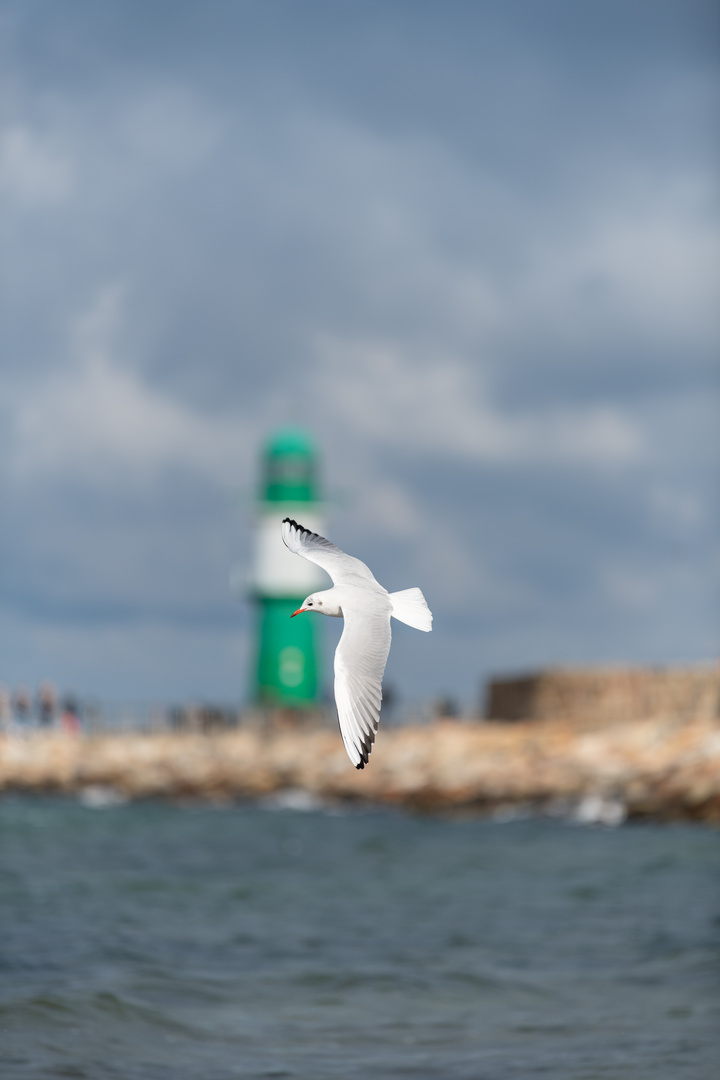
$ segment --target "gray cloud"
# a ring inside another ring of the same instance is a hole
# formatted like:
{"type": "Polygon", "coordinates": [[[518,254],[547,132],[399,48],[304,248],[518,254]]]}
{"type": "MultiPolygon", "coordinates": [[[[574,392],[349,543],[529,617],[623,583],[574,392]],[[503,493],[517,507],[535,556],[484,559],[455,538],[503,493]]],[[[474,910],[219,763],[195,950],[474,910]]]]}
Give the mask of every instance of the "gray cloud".
{"type": "Polygon", "coordinates": [[[711,120],[717,110],[717,60],[707,43],[715,7],[700,3],[614,4],[596,9],[560,4],[452,4],[450,17],[431,3],[218,5],[202,16],[195,5],[90,5],[77,1],[65,6],[7,4],[3,15],[7,120],[0,133],[0,191],[6,203],[4,364],[0,370],[0,485],[8,528],[2,538],[5,680],[51,678],[101,693],[234,696],[243,690],[249,616],[226,591],[229,564],[250,558],[246,515],[232,493],[252,488],[258,443],[275,424],[299,421],[315,432],[326,453],[328,486],[349,493],[331,522],[334,539],[367,558],[390,587],[421,583],[440,618],[421,665],[401,638],[390,675],[407,697],[452,690],[469,699],[486,670],[565,660],[702,658],[718,650],[716,535],[710,492],[716,479],[718,219],[711,120]]]}

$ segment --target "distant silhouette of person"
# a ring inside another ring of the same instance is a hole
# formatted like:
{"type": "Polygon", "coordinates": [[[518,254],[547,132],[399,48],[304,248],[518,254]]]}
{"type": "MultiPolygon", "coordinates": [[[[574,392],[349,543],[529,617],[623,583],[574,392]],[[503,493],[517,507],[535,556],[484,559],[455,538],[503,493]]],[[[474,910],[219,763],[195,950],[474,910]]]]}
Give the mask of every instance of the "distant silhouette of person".
{"type": "Polygon", "coordinates": [[[15,727],[21,731],[27,731],[31,723],[31,696],[28,690],[24,687],[18,687],[14,693],[12,709],[13,713],[13,723],[15,727]]]}
{"type": "Polygon", "coordinates": [[[458,719],[460,712],[459,706],[453,697],[443,697],[435,703],[435,714],[438,719],[458,719]]]}
{"type": "Polygon", "coordinates": [[[0,732],[7,732],[11,729],[12,723],[12,713],[11,698],[8,690],[4,685],[0,685],[0,732]]]}
{"type": "Polygon", "coordinates": [[[60,724],[63,732],[75,735],[80,733],[81,727],[78,704],[73,697],[68,696],[63,702],[60,724]]]}
{"type": "Polygon", "coordinates": [[[54,721],[57,704],[57,694],[53,685],[47,681],[41,684],[38,693],[38,722],[41,728],[51,727],[54,721]]]}

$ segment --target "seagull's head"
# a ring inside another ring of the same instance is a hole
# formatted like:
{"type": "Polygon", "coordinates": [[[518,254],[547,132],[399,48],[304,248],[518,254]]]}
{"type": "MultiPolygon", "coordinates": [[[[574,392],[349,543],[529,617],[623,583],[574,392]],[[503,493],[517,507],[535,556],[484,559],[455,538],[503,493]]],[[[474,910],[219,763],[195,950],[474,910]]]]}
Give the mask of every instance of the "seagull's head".
{"type": "Polygon", "coordinates": [[[305,599],[302,604],[291,616],[291,618],[303,612],[317,612],[328,616],[341,617],[343,613],[334,589],[330,589],[323,592],[312,594],[305,599]]]}
{"type": "Polygon", "coordinates": [[[300,607],[296,611],[292,613],[291,618],[306,611],[316,611],[323,612],[323,603],[322,598],[318,597],[318,594],[312,594],[305,599],[300,607]]]}

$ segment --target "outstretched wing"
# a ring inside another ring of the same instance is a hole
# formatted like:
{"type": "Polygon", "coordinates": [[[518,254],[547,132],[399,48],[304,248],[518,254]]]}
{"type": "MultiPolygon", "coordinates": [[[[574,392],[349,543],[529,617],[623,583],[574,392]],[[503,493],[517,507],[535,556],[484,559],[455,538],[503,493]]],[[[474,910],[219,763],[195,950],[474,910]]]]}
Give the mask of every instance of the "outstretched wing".
{"type": "Polygon", "coordinates": [[[292,519],[287,518],[282,521],[282,539],[289,550],[317,564],[330,575],[335,585],[348,584],[373,584],[380,587],[368,567],[360,560],[346,554],[322,536],[305,528],[292,519]]]}
{"type": "Polygon", "coordinates": [[[362,769],[367,762],[378,727],[382,696],[382,682],[391,642],[390,612],[344,611],[344,629],[335,654],[335,696],[341,733],[350,760],[357,769],[362,769]]]}

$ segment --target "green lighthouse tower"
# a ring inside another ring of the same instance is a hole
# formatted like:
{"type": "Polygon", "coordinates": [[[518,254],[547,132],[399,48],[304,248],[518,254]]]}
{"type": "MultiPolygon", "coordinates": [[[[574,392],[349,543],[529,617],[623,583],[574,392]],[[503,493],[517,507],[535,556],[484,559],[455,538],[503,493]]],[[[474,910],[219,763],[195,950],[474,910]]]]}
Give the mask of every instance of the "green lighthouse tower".
{"type": "Polygon", "coordinates": [[[291,619],[292,614],[308,594],[327,585],[329,580],[319,567],[289,552],[282,543],[280,526],[284,516],[292,517],[314,531],[321,531],[319,496],[318,455],[311,438],[300,429],[288,428],[275,433],[264,446],[261,462],[260,497],[257,517],[253,597],[256,609],[255,699],[259,704],[292,707],[310,707],[317,702],[321,688],[318,666],[320,619],[291,619]]]}

